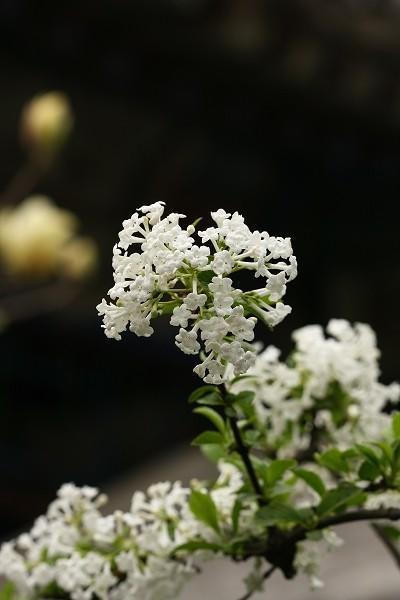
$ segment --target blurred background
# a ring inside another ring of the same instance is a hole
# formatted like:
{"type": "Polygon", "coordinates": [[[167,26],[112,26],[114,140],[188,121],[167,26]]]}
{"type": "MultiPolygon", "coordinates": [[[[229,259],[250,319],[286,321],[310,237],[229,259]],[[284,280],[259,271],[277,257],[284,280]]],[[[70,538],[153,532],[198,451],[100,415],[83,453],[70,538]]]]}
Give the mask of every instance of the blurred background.
{"type": "Polygon", "coordinates": [[[258,333],[264,341],[289,350],[291,330],[309,323],[326,323],[331,316],[369,322],[378,334],[384,382],[400,378],[398,357],[400,261],[397,208],[400,182],[400,3],[395,0],[107,0],[63,3],[4,0],[0,1],[0,208],[14,205],[33,193],[50,197],[57,206],[77,215],[80,233],[92,241],[91,267],[83,278],[60,278],[59,262],[45,280],[3,269],[0,282],[0,425],[0,536],[5,537],[25,526],[46,507],[63,481],[105,486],[151,459],[156,462],[177,444],[189,441],[202,425],[192,415],[185,398],[200,381],[191,371],[192,361],[173,346],[174,331],[165,320],[157,323],[158,333],[146,341],[128,333],[119,343],[105,339],[95,308],[112,283],[111,254],[122,221],[139,206],[161,200],[172,210],[194,219],[220,207],[242,213],[250,227],[291,238],[299,263],[299,276],[289,287],[286,299],[294,311],[272,334],[258,333]],[[35,95],[55,90],[64,93],[73,118],[64,132],[63,147],[42,162],[20,114],[35,95]]]}

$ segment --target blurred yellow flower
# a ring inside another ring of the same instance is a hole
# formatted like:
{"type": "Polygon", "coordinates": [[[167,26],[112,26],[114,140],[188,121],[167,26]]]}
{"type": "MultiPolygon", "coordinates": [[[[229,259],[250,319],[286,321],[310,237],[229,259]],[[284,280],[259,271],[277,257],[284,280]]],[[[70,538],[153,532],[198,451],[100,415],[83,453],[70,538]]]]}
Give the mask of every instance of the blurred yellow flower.
{"type": "Polygon", "coordinates": [[[44,196],[31,196],[16,207],[6,207],[0,211],[0,258],[9,273],[16,276],[35,277],[44,277],[54,274],[59,274],[75,277],[84,276],[94,265],[96,257],[95,243],[88,240],[74,237],[78,224],[77,218],[70,212],[59,208],[48,198],[44,196]]]}
{"type": "Polygon", "coordinates": [[[96,266],[98,256],[97,247],[94,241],[88,237],[76,237],[64,246],[61,251],[61,268],[66,277],[73,279],[80,279],[91,273],[96,266]]]}
{"type": "Polygon", "coordinates": [[[21,140],[26,147],[34,153],[45,158],[49,158],[63,145],[72,129],[74,120],[71,105],[66,95],[60,92],[50,92],[36,96],[24,106],[21,116],[20,125],[21,140]]]}

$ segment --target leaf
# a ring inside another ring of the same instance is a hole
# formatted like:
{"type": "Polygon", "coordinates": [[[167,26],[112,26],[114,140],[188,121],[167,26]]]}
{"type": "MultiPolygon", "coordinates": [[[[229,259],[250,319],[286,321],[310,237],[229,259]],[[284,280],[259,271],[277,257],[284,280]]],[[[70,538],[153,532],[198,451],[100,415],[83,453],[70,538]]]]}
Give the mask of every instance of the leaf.
{"type": "Polygon", "coordinates": [[[395,439],[400,440],[400,412],[395,412],[392,418],[392,432],[395,439]]]}
{"type": "Polygon", "coordinates": [[[302,468],[295,468],[294,472],[296,476],[305,481],[319,496],[323,497],[326,492],[325,486],[320,476],[313,472],[309,470],[302,468]]]}
{"type": "Polygon", "coordinates": [[[206,285],[208,285],[212,280],[215,275],[216,275],[214,271],[210,270],[206,271],[203,271],[197,272],[197,277],[200,282],[206,285]]]}
{"type": "Polygon", "coordinates": [[[173,554],[182,551],[190,552],[194,552],[198,550],[208,550],[212,551],[217,552],[221,551],[221,546],[217,544],[207,542],[203,540],[194,540],[185,543],[179,546],[174,549],[173,554]]]}
{"type": "Polygon", "coordinates": [[[356,447],[360,454],[368,460],[371,464],[375,465],[378,469],[379,471],[381,462],[380,458],[372,447],[368,446],[364,444],[357,444],[356,447]]]}
{"type": "Polygon", "coordinates": [[[217,429],[218,429],[224,436],[226,432],[226,428],[225,423],[222,417],[216,411],[211,408],[203,406],[205,407],[200,407],[196,408],[193,412],[201,415],[210,420],[217,429]]]}
{"type": "Polygon", "coordinates": [[[318,516],[323,516],[330,513],[335,512],[346,507],[347,506],[352,505],[362,499],[366,495],[358,488],[350,484],[344,484],[327,492],[316,509],[318,516]]]}
{"type": "Polygon", "coordinates": [[[239,520],[241,509],[242,511],[243,506],[242,502],[240,498],[237,498],[233,506],[231,516],[233,529],[234,533],[236,533],[238,529],[239,520]]]}
{"type": "Polygon", "coordinates": [[[236,408],[238,408],[241,410],[245,417],[249,419],[253,417],[254,413],[254,408],[253,404],[255,393],[251,391],[243,391],[238,394],[234,396],[231,393],[232,398],[232,402],[236,408]]]}
{"type": "Polygon", "coordinates": [[[340,451],[336,448],[332,448],[317,456],[317,462],[321,465],[335,472],[348,472],[348,466],[347,462],[340,451]]]}
{"type": "Polygon", "coordinates": [[[267,506],[263,507],[257,512],[256,517],[261,520],[267,525],[273,525],[280,522],[285,523],[300,523],[304,522],[304,517],[302,513],[289,505],[273,502],[267,506]]]}
{"type": "Polygon", "coordinates": [[[286,459],[279,460],[280,459],[272,461],[265,469],[261,474],[267,487],[272,487],[280,480],[283,475],[288,469],[293,468],[296,464],[296,460],[286,459]]]}
{"type": "Polygon", "coordinates": [[[368,481],[373,481],[378,478],[381,474],[380,469],[376,465],[366,459],[361,465],[358,471],[358,475],[361,480],[368,481]]]}
{"type": "Polygon", "coordinates": [[[16,597],[14,595],[15,593],[15,587],[13,583],[11,582],[6,582],[3,586],[0,591],[0,600],[12,600],[16,597]]]}
{"type": "Polygon", "coordinates": [[[225,458],[226,454],[226,450],[224,446],[220,444],[205,444],[200,447],[202,453],[207,459],[216,464],[218,463],[220,459],[225,458]]]}
{"type": "Polygon", "coordinates": [[[196,490],[192,490],[189,500],[189,505],[190,509],[196,518],[210,527],[219,533],[220,530],[218,522],[218,513],[214,502],[210,494],[201,492],[196,490]]]}
{"type": "Polygon", "coordinates": [[[192,446],[200,446],[206,444],[215,444],[222,445],[224,442],[224,438],[222,434],[216,431],[205,431],[197,436],[191,443],[192,446]]]}
{"type": "Polygon", "coordinates": [[[219,390],[216,386],[210,385],[206,385],[198,388],[191,393],[188,400],[189,403],[194,403],[210,405],[224,405],[223,399],[219,390]]]}

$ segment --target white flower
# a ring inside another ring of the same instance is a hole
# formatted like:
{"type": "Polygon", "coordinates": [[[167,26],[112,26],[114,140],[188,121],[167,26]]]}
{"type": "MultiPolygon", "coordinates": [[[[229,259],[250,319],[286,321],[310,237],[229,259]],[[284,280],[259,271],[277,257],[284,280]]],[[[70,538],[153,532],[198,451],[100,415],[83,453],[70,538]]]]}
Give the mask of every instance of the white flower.
{"type": "Polygon", "coordinates": [[[186,305],[185,303],[180,306],[175,307],[172,315],[170,321],[171,325],[183,327],[187,327],[190,319],[195,318],[192,313],[186,305]]]}
{"type": "Polygon", "coordinates": [[[210,214],[216,226],[197,233],[203,244],[197,246],[193,237],[196,232],[194,224],[184,229],[179,224],[184,215],[172,213],[165,215],[163,202],[141,207],[124,224],[113,252],[114,286],[108,292],[111,302],[102,301],[97,307],[107,336],[119,340],[126,328],[140,336],[147,337],[153,334],[152,319],[165,314],[170,314],[170,324],[180,328],[175,344],[185,353],[196,354],[204,349],[206,356],[195,372],[201,376],[219,382],[231,368],[238,374],[245,372],[255,359],[245,343],[253,340],[256,317],[261,316],[268,325],[276,325],[291,309],[279,302],[286,290],[286,283],[296,275],[296,265],[288,238],[271,238],[267,232],[251,231],[237,212],[232,215],[220,209],[210,214]],[[224,275],[247,269],[257,277],[261,276],[266,279],[264,287],[244,292],[235,288],[233,280],[224,275]],[[228,351],[226,345],[222,356],[219,349],[222,343],[228,344],[240,342],[241,350],[228,351]],[[274,255],[283,260],[274,263],[274,255]],[[235,362],[229,363],[229,356],[235,357],[235,362]],[[196,334],[201,330],[200,343],[196,334]],[[208,277],[214,273],[211,282],[208,277]]]}
{"type": "Polygon", "coordinates": [[[231,255],[227,250],[223,250],[214,254],[214,258],[210,266],[213,271],[218,275],[230,274],[234,265],[234,261],[231,255]]]}
{"type": "Polygon", "coordinates": [[[190,311],[194,311],[204,306],[207,300],[207,298],[206,294],[197,294],[192,292],[187,295],[184,301],[184,303],[188,308],[190,311]]]}
{"type": "Polygon", "coordinates": [[[200,350],[200,345],[197,340],[197,333],[193,331],[189,332],[182,328],[181,328],[179,332],[180,333],[175,336],[176,344],[184,353],[189,354],[198,354],[200,350]]]}
{"type": "MultiPolygon", "coordinates": [[[[310,410],[313,415],[313,424],[319,434],[318,445],[323,448],[335,443],[341,450],[366,440],[380,439],[389,425],[389,416],[382,411],[388,402],[396,402],[400,395],[400,387],[397,383],[385,385],[379,382],[378,350],[374,333],[368,325],[358,323],[354,325],[342,319],[331,319],[326,329],[332,336],[325,336],[323,328],[318,325],[309,325],[293,332],[294,350],[286,363],[279,359],[279,351],[271,346],[257,356],[254,365],[247,371],[250,378],[235,384],[234,391],[246,390],[255,392],[254,404],[261,434],[266,435],[267,448],[274,447],[280,457],[293,456],[309,447],[310,441],[309,426],[305,425],[310,417],[310,410]]],[[[265,312],[267,317],[280,309],[280,302],[275,308],[265,312]]],[[[245,367],[238,363],[239,370],[245,367]]],[[[233,364],[232,352],[229,360],[233,364]]]]}

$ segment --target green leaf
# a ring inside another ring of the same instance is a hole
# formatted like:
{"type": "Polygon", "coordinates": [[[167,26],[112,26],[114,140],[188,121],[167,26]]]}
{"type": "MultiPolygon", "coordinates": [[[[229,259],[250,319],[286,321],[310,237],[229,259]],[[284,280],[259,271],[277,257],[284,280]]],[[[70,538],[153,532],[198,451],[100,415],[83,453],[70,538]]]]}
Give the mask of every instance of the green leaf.
{"type": "Polygon", "coordinates": [[[353,485],[349,484],[344,484],[336,488],[331,490],[326,493],[319,504],[316,509],[318,516],[323,516],[330,513],[336,512],[349,506],[357,503],[363,499],[366,495],[360,489],[353,485]]]}
{"type": "Polygon", "coordinates": [[[202,453],[207,459],[216,464],[218,463],[220,459],[225,458],[227,453],[225,447],[220,444],[205,444],[200,447],[202,453]]]}
{"type": "Polygon", "coordinates": [[[301,478],[303,480],[321,497],[325,495],[326,491],[325,486],[321,478],[315,473],[309,470],[302,468],[297,468],[293,470],[297,477],[301,478]]]}
{"type": "Polygon", "coordinates": [[[323,453],[316,456],[317,462],[321,465],[335,472],[348,472],[349,468],[347,462],[340,451],[335,448],[331,448],[323,453]]]}
{"type": "Polygon", "coordinates": [[[267,487],[272,487],[281,479],[283,475],[287,470],[292,468],[296,466],[296,461],[289,459],[278,459],[273,461],[265,468],[261,474],[267,487]]]}
{"type": "Polygon", "coordinates": [[[222,434],[216,431],[205,431],[197,436],[191,443],[192,446],[200,446],[206,444],[217,444],[222,445],[224,442],[224,438],[222,434]]]}
{"type": "Polygon", "coordinates": [[[210,527],[219,533],[220,530],[218,522],[218,513],[214,502],[210,494],[201,492],[196,490],[192,490],[189,500],[189,505],[190,509],[196,518],[210,527]]]}
{"type": "Polygon", "coordinates": [[[361,465],[358,471],[358,475],[361,480],[368,481],[373,481],[378,478],[381,474],[380,469],[375,464],[368,460],[365,460],[361,465]]]}
{"type": "Polygon", "coordinates": [[[14,595],[15,593],[15,588],[14,584],[10,582],[6,582],[3,586],[0,591],[0,600],[12,600],[16,597],[14,595]]]}
{"type": "Polygon", "coordinates": [[[226,432],[226,428],[225,423],[223,419],[213,408],[205,407],[200,407],[196,408],[193,412],[199,414],[203,416],[212,422],[215,427],[223,434],[224,436],[226,432]]]}
{"type": "Polygon", "coordinates": [[[236,395],[229,394],[233,400],[231,400],[235,407],[241,410],[245,417],[249,419],[253,418],[254,412],[254,406],[253,404],[255,393],[251,391],[243,391],[236,395]]]}
{"type": "Polygon", "coordinates": [[[257,512],[256,517],[261,520],[268,526],[274,525],[277,523],[293,523],[295,524],[304,522],[304,515],[299,511],[289,505],[273,502],[267,506],[263,507],[257,512]]]}
{"type": "Polygon", "coordinates": [[[179,546],[174,549],[173,554],[175,554],[180,551],[184,552],[188,552],[192,553],[198,550],[208,550],[212,551],[217,552],[221,551],[221,546],[217,544],[208,542],[201,540],[194,540],[185,543],[179,546]]]}
{"type": "Polygon", "coordinates": [[[400,412],[396,412],[392,417],[392,432],[395,439],[400,440],[400,412]]]}
{"type": "Polygon", "coordinates": [[[201,271],[197,273],[197,277],[200,282],[205,285],[208,285],[212,280],[215,275],[216,275],[214,271],[210,270],[206,271],[201,271]]]}
{"type": "Polygon", "coordinates": [[[195,403],[209,405],[223,405],[224,403],[220,390],[216,386],[210,385],[206,385],[200,387],[193,391],[188,400],[189,403],[195,403]]]}
{"type": "Polygon", "coordinates": [[[240,498],[237,498],[233,506],[231,516],[233,529],[234,533],[236,533],[238,529],[239,520],[241,509],[242,511],[243,506],[242,502],[240,498]]]}
{"type": "Polygon", "coordinates": [[[369,446],[364,444],[357,444],[356,447],[360,454],[365,458],[372,464],[376,466],[379,471],[381,462],[380,458],[372,447],[369,446]]]}

